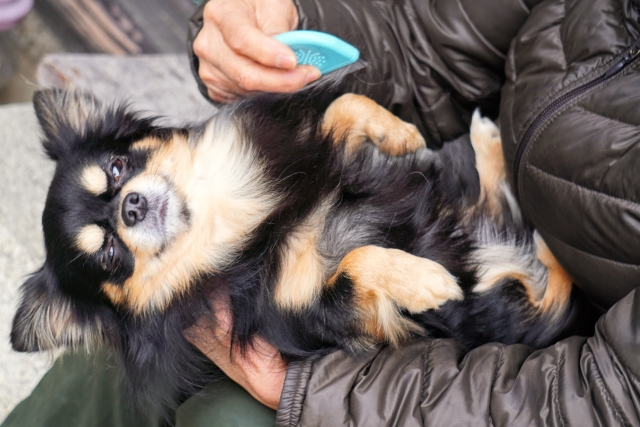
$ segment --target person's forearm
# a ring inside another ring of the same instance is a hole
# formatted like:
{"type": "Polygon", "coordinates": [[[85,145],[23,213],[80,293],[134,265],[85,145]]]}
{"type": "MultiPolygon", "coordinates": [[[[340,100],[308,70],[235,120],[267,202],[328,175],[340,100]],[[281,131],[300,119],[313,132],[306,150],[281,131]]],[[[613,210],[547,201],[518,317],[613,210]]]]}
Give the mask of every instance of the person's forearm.
{"type": "Polygon", "coordinates": [[[485,345],[465,354],[463,349],[453,341],[421,339],[410,342],[400,349],[378,348],[361,357],[352,357],[343,352],[337,352],[313,362],[300,363],[291,367],[287,375],[278,413],[278,426],[312,425],[317,426],[351,425],[356,426],[384,425],[420,426],[481,425],[535,425],[544,426],[567,425],[585,426],[598,425],[640,425],[640,292],[635,291],[610,310],[598,323],[595,336],[590,338],[573,337],[546,349],[535,351],[521,345],[485,345]]]}
{"type": "MultiPolygon", "coordinates": [[[[298,18],[298,29],[309,29],[328,32],[345,40],[358,48],[367,66],[347,75],[341,82],[340,91],[366,95],[405,121],[415,124],[432,147],[440,147],[442,143],[467,133],[472,110],[479,106],[487,116],[497,111],[506,50],[511,38],[528,15],[528,10],[521,0],[478,0],[471,2],[449,2],[438,0],[369,1],[365,0],[293,0],[298,18]]],[[[212,78],[207,85],[200,79],[200,88],[206,96],[214,85],[212,78]]],[[[281,91],[304,86],[301,80],[289,80],[290,84],[281,91]]],[[[191,56],[196,72],[200,71],[201,62],[195,54],[191,56]]],[[[208,53],[224,58],[220,52],[215,50],[208,53]]],[[[192,34],[198,33],[198,24],[192,26],[192,34]]]]}

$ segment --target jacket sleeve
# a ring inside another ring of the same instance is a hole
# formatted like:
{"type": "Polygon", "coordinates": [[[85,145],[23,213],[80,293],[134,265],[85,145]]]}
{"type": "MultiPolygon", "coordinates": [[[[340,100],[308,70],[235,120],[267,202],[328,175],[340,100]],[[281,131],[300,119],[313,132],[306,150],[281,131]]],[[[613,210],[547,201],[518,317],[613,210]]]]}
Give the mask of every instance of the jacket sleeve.
{"type": "Polygon", "coordinates": [[[292,364],[288,372],[277,417],[277,426],[392,426],[483,426],[506,425],[529,426],[640,426],[640,292],[634,291],[616,305],[598,321],[595,335],[589,338],[573,337],[546,349],[535,351],[520,345],[485,345],[466,354],[460,346],[450,340],[430,339],[415,340],[395,352],[385,347],[373,349],[363,357],[352,357],[342,352],[336,352],[317,360],[292,364]]]}
{"type": "MultiPolygon", "coordinates": [[[[415,123],[433,147],[440,146],[443,142],[467,133],[472,111],[479,106],[487,116],[497,115],[500,88],[504,80],[504,64],[510,41],[528,15],[530,6],[540,0],[396,0],[294,0],[300,19],[299,29],[312,29],[331,33],[356,46],[367,66],[347,76],[342,82],[342,91],[367,95],[406,121],[415,123]]],[[[206,97],[206,89],[197,76],[198,62],[191,48],[192,42],[202,26],[202,7],[191,20],[189,47],[195,74],[202,92],[206,97]]]]}

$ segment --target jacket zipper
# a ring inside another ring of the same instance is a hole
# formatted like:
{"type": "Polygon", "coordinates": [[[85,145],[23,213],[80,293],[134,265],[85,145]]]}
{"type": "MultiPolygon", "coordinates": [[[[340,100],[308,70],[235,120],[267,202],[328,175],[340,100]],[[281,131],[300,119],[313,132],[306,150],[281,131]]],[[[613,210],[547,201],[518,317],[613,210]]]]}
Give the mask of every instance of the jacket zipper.
{"type": "Polygon", "coordinates": [[[525,133],[516,151],[514,161],[514,193],[519,200],[519,193],[518,180],[521,161],[527,146],[536,133],[554,113],[570,102],[583,95],[610,79],[619,73],[636,59],[640,54],[640,37],[627,51],[622,59],[615,64],[603,75],[591,81],[584,84],[560,97],[547,106],[533,121],[525,133]]]}

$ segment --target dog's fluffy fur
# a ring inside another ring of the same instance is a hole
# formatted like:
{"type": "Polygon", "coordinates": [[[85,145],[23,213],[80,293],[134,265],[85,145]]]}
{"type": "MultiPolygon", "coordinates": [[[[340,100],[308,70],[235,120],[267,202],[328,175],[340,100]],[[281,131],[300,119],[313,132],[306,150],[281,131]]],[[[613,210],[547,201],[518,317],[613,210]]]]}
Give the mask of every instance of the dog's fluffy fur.
{"type": "Polygon", "coordinates": [[[226,108],[205,124],[181,129],[161,128],[122,107],[106,107],[91,96],[79,92],[43,91],[35,94],[34,105],[44,134],[43,147],[57,165],[43,215],[46,262],[22,287],[22,301],[13,323],[11,338],[15,350],[34,351],[108,343],[120,351],[133,392],[172,406],[210,376],[208,361],[182,335],[202,316],[211,315],[214,298],[227,298],[232,309],[234,342],[241,351],[258,335],[275,345],[286,358],[305,358],[342,347],[355,353],[380,342],[395,344],[416,334],[454,338],[470,348],[491,341],[542,346],[570,333],[589,330],[593,323],[581,314],[583,306],[566,275],[542,241],[523,220],[505,180],[499,133],[493,122],[474,114],[470,137],[474,149],[477,172],[470,197],[459,192],[453,167],[461,150],[431,151],[412,125],[404,123],[363,96],[334,94],[330,89],[289,95],[260,95],[226,108]]]}

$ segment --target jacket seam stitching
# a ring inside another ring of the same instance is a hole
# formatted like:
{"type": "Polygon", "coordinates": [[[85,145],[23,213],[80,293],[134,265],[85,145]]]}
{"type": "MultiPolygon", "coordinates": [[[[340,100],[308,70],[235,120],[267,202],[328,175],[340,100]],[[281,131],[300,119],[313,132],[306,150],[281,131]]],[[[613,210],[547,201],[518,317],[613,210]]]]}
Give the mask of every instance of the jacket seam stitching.
{"type": "Polygon", "coordinates": [[[570,70],[568,58],[568,55],[566,51],[566,45],[562,37],[562,31],[566,21],[569,11],[568,12],[567,0],[563,0],[563,5],[564,13],[562,18],[562,22],[558,26],[558,37],[562,47],[562,51],[564,62],[564,70],[565,68],[564,76],[562,80],[565,80],[568,76],[570,70]]]}
{"type": "Polygon", "coordinates": [[[496,382],[499,375],[499,372],[504,363],[504,353],[505,351],[503,346],[499,346],[498,361],[495,369],[493,375],[491,385],[491,390],[489,398],[489,422],[491,426],[495,425],[492,415],[491,408],[491,396],[495,387],[496,382]]]}
{"type": "MultiPolygon", "coordinates": [[[[421,402],[426,402],[427,398],[426,394],[427,384],[431,375],[431,365],[429,362],[429,358],[431,354],[434,344],[434,340],[429,340],[428,346],[426,351],[423,356],[424,370],[422,385],[420,392],[421,398],[421,402]]],[[[423,425],[427,425],[427,418],[426,413],[423,413],[423,411],[419,411],[421,416],[423,425]]]]}
{"type": "Polygon", "coordinates": [[[469,16],[462,3],[458,0],[457,3],[460,9],[462,14],[474,32],[482,42],[488,48],[501,59],[506,60],[506,55],[500,51],[487,40],[472,21],[469,16]]]}
{"type": "Polygon", "coordinates": [[[518,0],[518,2],[524,11],[526,11],[527,14],[530,14],[531,10],[525,3],[524,0],[518,0]]]}
{"type": "MultiPolygon", "coordinates": [[[[305,371],[305,368],[307,364],[308,363],[310,365],[314,362],[306,362],[300,366],[299,365],[300,371],[296,383],[295,393],[293,397],[294,399],[294,403],[298,403],[298,399],[296,398],[302,382],[305,371]]],[[[289,425],[290,427],[294,427],[292,416],[294,411],[290,411],[290,418],[289,425]]],[[[305,400],[301,398],[299,403],[302,405],[302,401],[305,400]]],[[[298,416],[298,422],[299,420],[300,416],[299,418],[298,416]]]]}
{"type": "Polygon", "coordinates": [[[611,195],[600,191],[589,188],[577,183],[568,180],[548,172],[535,165],[531,164],[527,164],[526,167],[533,170],[550,178],[570,184],[582,191],[594,194],[595,196],[607,199],[610,199],[638,210],[640,213],[640,203],[634,202],[630,200],[611,195]]]}
{"type": "MultiPolygon", "coordinates": [[[[628,263],[607,259],[602,257],[580,249],[573,246],[555,237],[551,236],[546,236],[545,239],[549,238],[553,239],[563,245],[567,246],[573,250],[594,258],[597,258],[599,261],[612,264],[616,266],[628,267],[631,268],[640,269],[640,265],[628,263]]],[[[544,233],[548,233],[548,231],[538,226],[536,227],[544,233]]]]}
{"type": "Polygon", "coordinates": [[[609,120],[619,124],[637,129],[639,125],[640,124],[634,124],[630,123],[617,119],[607,116],[601,113],[596,112],[589,109],[584,106],[580,105],[576,105],[573,107],[588,114],[597,115],[595,116],[600,117],[606,120],[609,120]]]}
{"type": "Polygon", "coordinates": [[[432,103],[429,107],[429,111],[433,111],[434,110],[442,104],[448,99],[450,99],[450,93],[447,91],[443,90],[437,100],[432,103]]]}
{"type": "Polygon", "coordinates": [[[633,372],[629,370],[626,363],[623,362],[623,359],[617,350],[612,343],[609,337],[610,336],[609,331],[609,322],[606,316],[603,320],[603,327],[601,331],[603,339],[607,345],[607,346],[618,360],[620,361],[625,370],[627,374],[634,382],[639,383],[638,377],[633,372]]]}
{"type": "MultiPolygon", "coordinates": [[[[612,412],[617,420],[623,425],[629,425],[618,410],[614,403],[606,386],[602,378],[602,376],[598,366],[594,359],[591,363],[592,367],[592,371],[594,378],[595,385],[597,386],[610,412],[612,412]]],[[[607,343],[607,347],[611,348],[605,337],[603,332],[603,337],[607,343]]]]}
{"type": "Polygon", "coordinates": [[[558,416],[558,420],[561,425],[564,426],[566,425],[559,399],[560,379],[561,372],[563,364],[563,359],[558,352],[558,346],[554,344],[554,353],[556,360],[555,369],[555,373],[553,381],[552,392],[552,398],[553,404],[556,409],[558,416]]]}

